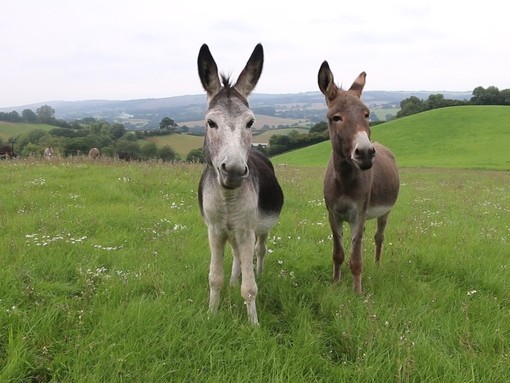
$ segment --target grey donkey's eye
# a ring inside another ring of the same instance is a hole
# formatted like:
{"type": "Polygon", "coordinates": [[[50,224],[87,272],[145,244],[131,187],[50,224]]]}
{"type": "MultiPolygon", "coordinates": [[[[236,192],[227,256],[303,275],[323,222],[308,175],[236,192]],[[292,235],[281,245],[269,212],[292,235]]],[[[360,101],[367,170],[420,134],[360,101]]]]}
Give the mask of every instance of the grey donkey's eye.
{"type": "Polygon", "coordinates": [[[254,122],[254,119],[252,119],[246,124],[246,128],[249,129],[253,126],[254,122]]]}
{"type": "Polygon", "coordinates": [[[208,124],[209,128],[217,129],[218,127],[217,125],[213,120],[209,119],[207,121],[207,126],[208,124]]]}

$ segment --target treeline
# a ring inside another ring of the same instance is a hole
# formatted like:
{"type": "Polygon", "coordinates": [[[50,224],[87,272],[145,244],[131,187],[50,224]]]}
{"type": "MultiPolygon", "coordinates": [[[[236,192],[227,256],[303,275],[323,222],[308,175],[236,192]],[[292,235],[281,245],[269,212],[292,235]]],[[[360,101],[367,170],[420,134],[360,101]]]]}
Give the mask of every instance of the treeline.
{"type": "Polygon", "coordinates": [[[30,109],[26,109],[22,111],[21,116],[17,111],[5,112],[0,112],[0,121],[13,122],[40,123],[42,123],[59,127],[68,128],[72,127],[70,123],[66,121],[55,118],[55,110],[51,106],[45,105],[38,108],[35,112],[30,109]]]}
{"type": "MultiPolygon", "coordinates": [[[[52,147],[59,155],[68,156],[87,154],[91,148],[96,147],[105,155],[114,157],[120,153],[134,160],[141,160],[158,158],[167,161],[181,160],[174,150],[168,145],[158,148],[155,143],[145,142],[144,138],[157,135],[176,134],[178,127],[174,120],[164,117],[160,124],[160,129],[145,131],[128,131],[121,123],[112,123],[92,118],[86,118],[69,122],[54,118],[55,110],[46,104],[35,111],[26,108],[21,114],[15,111],[6,113],[0,111],[0,120],[11,122],[44,123],[56,127],[48,131],[41,129],[36,129],[8,140],[5,144],[0,138],[0,145],[9,144],[15,141],[15,153],[24,156],[41,155],[46,147],[52,147]]],[[[399,118],[425,111],[439,108],[464,105],[510,105],[510,89],[500,90],[493,86],[486,88],[480,87],[474,88],[471,100],[459,100],[447,99],[441,94],[432,94],[425,101],[415,96],[402,100],[400,104],[401,109],[395,116],[399,118]]],[[[312,145],[329,139],[329,133],[327,123],[323,121],[316,124],[306,133],[301,133],[294,131],[288,134],[276,134],[271,136],[267,147],[258,146],[259,150],[270,156],[312,145]]],[[[201,148],[190,151],[184,160],[196,162],[203,161],[203,154],[201,148]]]]}
{"type": "Polygon", "coordinates": [[[145,142],[141,143],[136,133],[127,131],[123,125],[117,123],[111,124],[107,122],[87,118],[86,121],[80,120],[73,122],[74,128],[64,128],[56,127],[50,130],[35,129],[17,136],[10,141],[15,143],[15,153],[24,157],[35,156],[41,156],[45,148],[50,147],[59,155],[64,157],[71,156],[87,155],[90,149],[95,147],[100,149],[102,155],[114,157],[120,154],[125,158],[136,160],[159,159],[166,161],[178,161],[179,157],[169,145],[158,148],[155,143],[145,142]]]}
{"type": "MultiPolygon", "coordinates": [[[[6,143],[0,138],[0,146],[14,144],[14,151],[16,155],[26,157],[43,155],[45,148],[51,147],[56,154],[66,157],[71,156],[87,155],[91,148],[99,148],[103,156],[120,157],[125,159],[138,160],[159,159],[165,161],[176,161],[181,159],[174,149],[167,145],[159,147],[154,143],[145,141],[147,137],[175,134],[179,128],[175,121],[167,117],[163,118],[160,124],[160,129],[145,131],[128,131],[124,125],[119,123],[112,123],[90,117],[75,120],[70,122],[54,118],[55,110],[51,107],[45,104],[34,112],[29,109],[24,110],[21,115],[15,111],[7,113],[0,112],[0,120],[10,122],[24,122],[34,124],[34,129],[30,131],[11,138],[6,143]],[[38,122],[56,127],[48,131],[37,127],[38,122]]],[[[195,162],[203,161],[203,155],[201,150],[191,150],[185,160],[195,162]]]]}
{"type": "Polygon", "coordinates": [[[441,94],[436,94],[430,95],[425,101],[415,96],[410,97],[401,101],[400,105],[401,109],[396,115],[396,118],[399,118],[434,109],[453,106],[468,105],[510,105],[510,89],[505,89],[500,91],[497,87],[493,86],[486,88],[480,87],[473,89],[471,100],[459,100],[447,99],[441,94]]]}
{"type": "MultiPolygon", "coordinates": [[[[0,140],[0,145],[10,144],[14,143],[15,154],[22,157],[41,156],[47,147],[51,147],[55,153],[65,157],[70,156],[87,155],[91,148],[99,148],[103,155],[114,157],[120,155],[125,158],[136,160],[159,159],[166,161],[174,161],[180,159],[176,152],[168,145],[158,148],[155,143],[140,140],[145,138],[145,132],[139,131],[134,132],[128,131],[123,124],[109,122],[92,118],[86,118],[69,122],[58,120],[54,117],[55,110],[46,104],[38,109],[35,113],[28,109],[23,111],[21,116],[15,112],[5,113],[0,114],[0,120],[15,122],[42,123],[55,126],[55,128],[48,130],[41,129],[34,125],[34,129],[10,139],[5,143],[0,140]]],[[[160,134],[170,134],[177,125],[169,118],[161,128],[160,134]]]]}

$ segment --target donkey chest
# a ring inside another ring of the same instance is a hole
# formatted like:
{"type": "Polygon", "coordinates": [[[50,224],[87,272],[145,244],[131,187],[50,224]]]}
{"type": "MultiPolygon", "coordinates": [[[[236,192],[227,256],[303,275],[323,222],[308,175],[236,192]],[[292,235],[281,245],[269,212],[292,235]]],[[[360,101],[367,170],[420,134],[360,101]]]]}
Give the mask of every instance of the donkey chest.
{"type": "Polygon", "coordinates": [[[232,230],[241,226],[249,227],[255,225],[258,214],[258,209],[257,196],[248,190],[246,191],[239,190],[231,191],[225,191],[209,190],[206,188],[203,195],[203,207],[204,217],[207,223],[226,230],[232,230]]]}
{"type": "Polygon", "coordinates": [[[379,217],[391,210],[391,206],[372,204],[366,198],[358,200],[355,200],[345,196],[341,196],[332,201],[326,201],[329,210],[332,211],[337,218],[343,221],[353,221],[359,214],[363,214],[368,219],[379,217]]]}

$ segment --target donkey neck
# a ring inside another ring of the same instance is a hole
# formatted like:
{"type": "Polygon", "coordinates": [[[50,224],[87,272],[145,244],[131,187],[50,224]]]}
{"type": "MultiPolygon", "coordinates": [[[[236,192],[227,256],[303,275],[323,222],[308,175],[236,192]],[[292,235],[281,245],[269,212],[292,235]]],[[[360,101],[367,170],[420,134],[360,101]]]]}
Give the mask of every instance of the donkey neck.
{"type": "MultiPolygon", "coordinates": [[[[346,158],[334,152],[332,157],[334,170],[336,179],[344,184],[350,184],[359,182],[359,181],[362,176],[362,172],[353,162],[350,158],[346,158]]],[[[370,169],[363,172],[370,172],[370,169]]]]}

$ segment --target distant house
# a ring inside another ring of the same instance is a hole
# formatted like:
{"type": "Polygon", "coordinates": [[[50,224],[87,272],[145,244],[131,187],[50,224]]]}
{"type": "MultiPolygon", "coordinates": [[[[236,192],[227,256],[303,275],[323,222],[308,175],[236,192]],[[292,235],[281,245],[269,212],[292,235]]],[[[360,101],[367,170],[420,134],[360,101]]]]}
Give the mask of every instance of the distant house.
{"type": "Polygon", "coordinates": [[[269,147],[269,143],[253,143],[252,141],[252,147],[257,148],[265,148],[269,147]]]}

